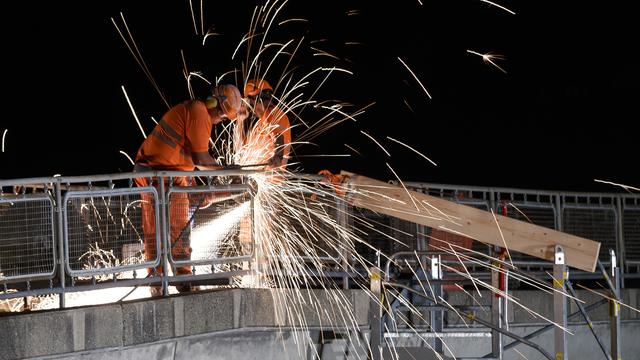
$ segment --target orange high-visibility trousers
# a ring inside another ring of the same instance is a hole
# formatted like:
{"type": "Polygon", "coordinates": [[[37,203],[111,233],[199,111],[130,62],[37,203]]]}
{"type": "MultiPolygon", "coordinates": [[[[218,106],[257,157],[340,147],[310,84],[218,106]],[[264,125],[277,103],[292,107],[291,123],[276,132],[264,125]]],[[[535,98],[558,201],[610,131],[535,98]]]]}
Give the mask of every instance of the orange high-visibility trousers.
{"type": "MultiPolygon", "coordinates": [[[[174,193],[171,195],[169,211],[170,231],[171,256],[173,260],[189,260],[191,252],[190,242],[189,215],[189,201],[187,193],[174,193]]],[[[144,236],[144,247],[146,260],[151,261],[155,260],[157,255],[156,252],[157,245],[156,238],[155,205],[154,200],[152,195],[148,193],[141,194],[142,204],[142,224],[144,236]]],[[[189,186],[188,177],[174,177],[173,182],[174,186],[189,186]]],[[[150,185],[150,178],[135,178],[134,181],[137,187],[145,187],[150,185]]],[[[176,268],[177,275],[192,274],[192,266],[182,266],[176,268]]],[[[157,178],[153,178],[154,188],[159,189],[158,185],[157,178]]],[[[158,274],[162,274],[163,269],[162,265],[156,268],[158,274]]],[[[165,178],[165,189],[169,180],[165,178]]],[[[152,273],[153,269],[149,268],[149,273],[152,273]]]]}

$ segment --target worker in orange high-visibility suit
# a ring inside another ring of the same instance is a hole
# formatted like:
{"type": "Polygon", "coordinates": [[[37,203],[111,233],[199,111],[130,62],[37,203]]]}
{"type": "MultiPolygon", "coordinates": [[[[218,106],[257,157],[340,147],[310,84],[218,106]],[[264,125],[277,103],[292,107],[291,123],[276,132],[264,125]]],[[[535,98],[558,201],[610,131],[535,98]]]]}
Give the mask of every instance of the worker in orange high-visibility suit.
{"type": "MultiPolygon", "coordinates": [[[[157,170],[192,171],[197,168],[201,170],[211,170],[221,168],[209,153],[208,143],[213,125],[220,123],[225,119],[235,120],[242,103],[241,95],[238,88],[232,85],[220,85],[212,88],[205,100],[188,100],[172,107],[162,118],[152,132],[143,143],[137,153],[134,172],[157,170]]],[[[181,234],[186,229],[189,219],[189,199],[187,193],[180,192],[171,194],[169,211],[171,255],[174,260],[189,260],[191,251],[189,235],[181,234]]],[[[145,255],[148,261],[154,261],[157,255],[156,228],[153,198],[150,194],[142,194],[142,223],[144,235],[145,255]]],[[[190,186],[191,177],[173,177],[173,186],[190,186]]],[[[136,185],[140,187],[150,186],[151,178],[134,178],[136,185]]],[[[175,269],[178,275],[191,273],[191,265],[175,269]]],[[[157,179],[153,179],[153,185],[157,187],[157,179]]],[[[156,271],[162,272],[161,265],[156,271]]],[[[190,287],[183,290],[189,291],[190,287]]]]}
{"type": "Polygon", "coordinates": [[[291,144],[291,127],[290,122],[285,112],[277,106],[277,101],[273,96],[273,88],[265,79],[252,79],[247,81],[244,88],[245,106],[241,111],[247,111],[253,115],[249,117],[249,125],[240,120],[236,127],[240,132],[240,142],[246,147],[251,149],[250,159],[241,159],[241,161],[247,161],[254,164],[267,164],[266,169],[282,170],[286,167],[289,157],[291,144]]]}
{"type": "MultiPolygon", "coordinates": [[[[285,170],[289,158],[291,138],[291,128],[289,120],[285,112],[277,106],[278,102],[273,96],[273,89],[267,81],[262,79],[252,79],[247,81],[244,90],[245,103],[241,111],[247,115],[236,123],[236,149],[238,149],[236,163],[243,164],[265,164],[264,170],[285,170]]],[[[251,281],[254,286],[268,283],[269,266],[266,254],[269,253],[268,244],[255,243],[254,255],[256,260],[252,262],[253,269],[257,271],[256,275],[243,277],[242,282],[251,281]]],[[[249,227],[250,221],[241,221],[240,234],[240,242],[245,253],[251,248],[252,240],[252,233],[249,227]]],[[[279,184],[284,178],[279,174],[267,177],[268,183],[279,184]]],[[[242,268],[247,269],[249,264],[245,263],[242,268]]],[[[262,224],[268,227],[270,224],[262,224]]]]}

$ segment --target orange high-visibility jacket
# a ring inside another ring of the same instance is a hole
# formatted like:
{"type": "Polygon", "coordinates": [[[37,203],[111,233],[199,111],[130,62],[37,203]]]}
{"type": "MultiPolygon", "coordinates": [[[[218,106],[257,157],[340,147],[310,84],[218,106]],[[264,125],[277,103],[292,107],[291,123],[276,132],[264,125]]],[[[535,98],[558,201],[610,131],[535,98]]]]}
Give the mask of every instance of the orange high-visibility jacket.
{"type": "Polygon", "coordinates": [[[291,129],[288,117],[282,110],[275,106],[270,106],[251,128],[241,138],[242,144],[251,151],[251,163],[266,163],[271,161],[274,157],[280,161],[276,166],[286,165],[290,151],[291,135],[291,129]]]}
{"type": "Polygon", "coordinates": [[[213,126],[213,122],[204,103],[196,100],[189,100],[175,106],[167,112],[141,146],[136,157],[136,163],[142,164],[155,169],[189,171],[196,169],[192,159],[192,152],[208,152],[208,141],[213,126]]]}
{"type": "Polygon", "coordinates": [[[291,135],[291,129],[290,122],[286,114],[277,107],[269,107],[259,122],[258,126],[269,127],[270,131],[269,131],[271,140],[269,145],[271,148],[269,153],[278,158],[281,159],[281,165],[286,165],[287,163],[290,151],[291,135]]]}

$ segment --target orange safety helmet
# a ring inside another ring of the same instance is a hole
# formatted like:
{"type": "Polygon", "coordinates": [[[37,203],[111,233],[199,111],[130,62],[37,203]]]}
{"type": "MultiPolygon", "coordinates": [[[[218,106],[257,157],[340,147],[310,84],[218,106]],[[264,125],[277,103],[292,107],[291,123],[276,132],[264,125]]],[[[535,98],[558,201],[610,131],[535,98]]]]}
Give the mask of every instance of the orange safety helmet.
{"type": "Polygon", "coordinates": [[[252,79],[247,81],[244,90],[244,97],[254,97],[258,95],[263,92],[267,92],[269,93],[273,91],[273,89],[267,81],[263,79],[252,79]]]}
{"type": "Polygon", "coordinates": [[[242,97],[239,90],[236,86],[228,84],[223,84],[213,88],[210,95],[206,98],[206,107],[209,109],[217,108],[221,109],[230,120],[236,119],[238,111],[242,105],[242,97]]]}

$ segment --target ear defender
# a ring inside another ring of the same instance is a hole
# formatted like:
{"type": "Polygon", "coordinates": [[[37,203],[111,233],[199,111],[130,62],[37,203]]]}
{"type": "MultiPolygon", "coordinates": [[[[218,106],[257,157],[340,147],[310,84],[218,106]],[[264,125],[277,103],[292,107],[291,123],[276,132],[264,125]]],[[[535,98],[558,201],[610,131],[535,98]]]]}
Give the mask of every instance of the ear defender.
{"type": "Polygon", "coordinates": [[[206,99],[205,104],[207,109],[212,109],[218,107],[219,103],[218,99],[216,97],[212,96],[211,96],[206,99]]]}

